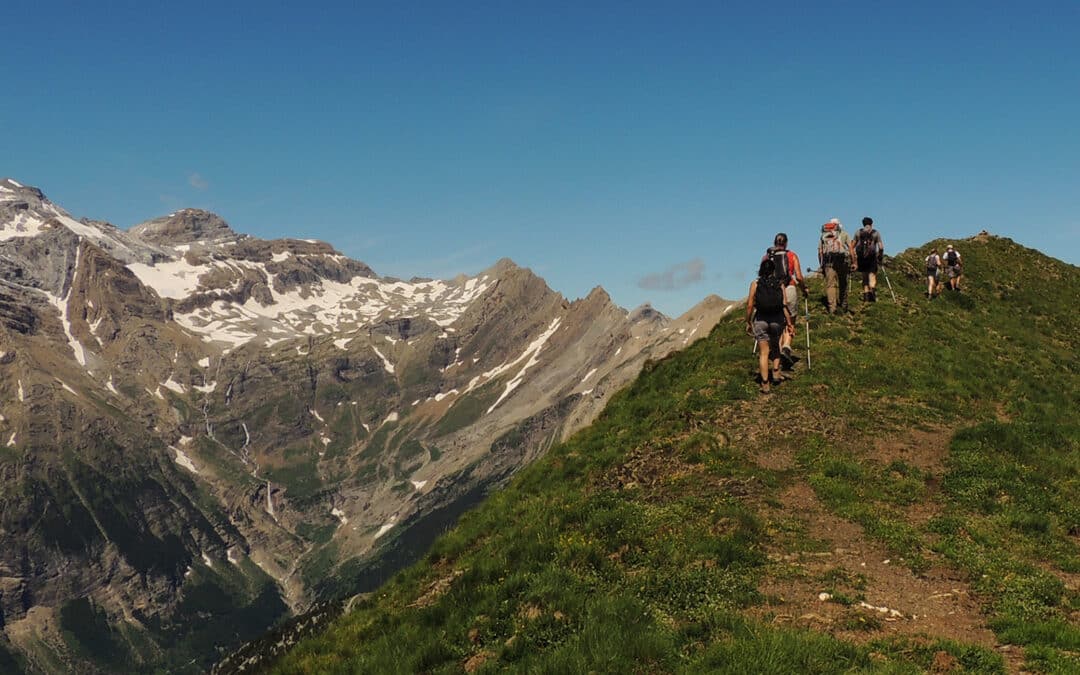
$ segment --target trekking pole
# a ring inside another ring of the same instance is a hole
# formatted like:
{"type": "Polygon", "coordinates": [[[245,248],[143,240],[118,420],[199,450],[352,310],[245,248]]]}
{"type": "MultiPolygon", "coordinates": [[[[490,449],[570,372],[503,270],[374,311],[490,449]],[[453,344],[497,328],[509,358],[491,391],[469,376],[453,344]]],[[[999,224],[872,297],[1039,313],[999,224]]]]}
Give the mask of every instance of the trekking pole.
{"type": "Polygon", "coordinates": [[[805,308],[806,326],[807,348],[807,364],[808,370],[812,368],[810,345],[809,307],[808,298],[804,298],[805,308]]]}
{"type": "Polygon", "coordinates": [[[883,274],[885,278],[895,305],[896,301],[897,303],[896,297],[894,292],[886,270],[883,265],[881,268],[883,274]]]}

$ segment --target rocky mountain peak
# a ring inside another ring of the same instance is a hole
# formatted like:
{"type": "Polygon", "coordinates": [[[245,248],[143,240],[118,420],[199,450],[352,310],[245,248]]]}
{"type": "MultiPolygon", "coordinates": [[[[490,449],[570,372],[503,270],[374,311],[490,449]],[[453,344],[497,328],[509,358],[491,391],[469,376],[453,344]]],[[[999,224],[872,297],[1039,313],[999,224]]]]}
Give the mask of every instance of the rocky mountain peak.
{"type": "Polygon", "coordinates": [[[223,240],[236,240],[241,236],[231,229],[224,219],[214,213],[204,210],[187,208],[166,216],[158,218],[142,223],[131,228],[130,233],[146,241],[160,245],[173,246],[198,242],[219,242],[223,240]]]}
{"type": "Polygon", "coordinates": [[[36,201],[38,205],[45,200],[45,195],[36,187],[26,186],[11,178],[0,178],[0,203],[24,200],[36,201]]]}

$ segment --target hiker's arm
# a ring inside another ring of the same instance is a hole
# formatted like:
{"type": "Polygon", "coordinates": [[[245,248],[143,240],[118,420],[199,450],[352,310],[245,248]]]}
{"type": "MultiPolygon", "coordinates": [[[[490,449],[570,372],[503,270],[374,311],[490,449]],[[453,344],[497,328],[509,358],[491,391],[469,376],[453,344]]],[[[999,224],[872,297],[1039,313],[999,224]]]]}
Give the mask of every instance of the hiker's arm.
{"type": "Polygon", "coordinates": [[[751,283],[748,295],[747,302],[746,322],[748,331],[752,330],[752,322],[754,311],[754,303],[757,284],[756,280],[751,283]]]}
{"type": "Polygon", "coordinates": [[[802,290],[804,297],[808,297],[809,292],[805,282],[804,276],[801,270],[801,261],[796,253],[792,253],[795,260],[795,274],[797,287],[802,290]]]}

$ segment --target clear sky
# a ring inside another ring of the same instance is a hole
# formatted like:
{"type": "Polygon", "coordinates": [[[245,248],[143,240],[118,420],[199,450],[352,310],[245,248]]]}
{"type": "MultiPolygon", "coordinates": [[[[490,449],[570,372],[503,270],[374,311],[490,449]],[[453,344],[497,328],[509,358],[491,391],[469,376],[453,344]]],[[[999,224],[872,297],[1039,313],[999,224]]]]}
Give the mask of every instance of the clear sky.
{"type": "Polygon", "coordinates": [[[891,252],[939,237],[968,237],[984,228],[1077,265],[1080,258],[1080,2],[556,2],[293,2],[59,3],[43,0],[5,5],[0,43],[0,174],[40,188],[75,215],[103,219],[124,227],[188,206],[214,210],[239,231],[263,237],[321,238],[385,275],[446,277],[480,271],[504,256],[530,267],[571,300],[601,284],[627,309],[647,301],[668,314],[680,314],[709,293],[742,297],[761,255],[777,231],[786,231],[806,264],[814,264],[818,226],[837,216],[853,231],[864,214],[873,216],[891,252]]]}

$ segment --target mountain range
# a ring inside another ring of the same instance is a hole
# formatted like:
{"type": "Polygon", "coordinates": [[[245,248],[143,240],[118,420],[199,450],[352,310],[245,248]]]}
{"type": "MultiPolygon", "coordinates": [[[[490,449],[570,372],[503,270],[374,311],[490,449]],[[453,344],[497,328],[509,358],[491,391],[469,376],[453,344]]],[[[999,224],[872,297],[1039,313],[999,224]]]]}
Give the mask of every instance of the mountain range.
{"type": "Polygon", "coordinates": [[[704,337],[734,304],[712,296],[674,320],[646,306],[627,312],[599,288],[573,302],[550,289],[540,277],[504,258],[480,274],[445,280],[387,278],[323,242],[301,239],[263,240],[236,232],[217,214],[190,208],[123,230],[105,222],[74,218],[37,189],[3,178],[0,190],[0,657],[33,671],[202,670],[240,643],[316,606],[369,590],[410,561],[458,514],[550,448],[593,421],[613,395],[649,364],[704,337]]]}

